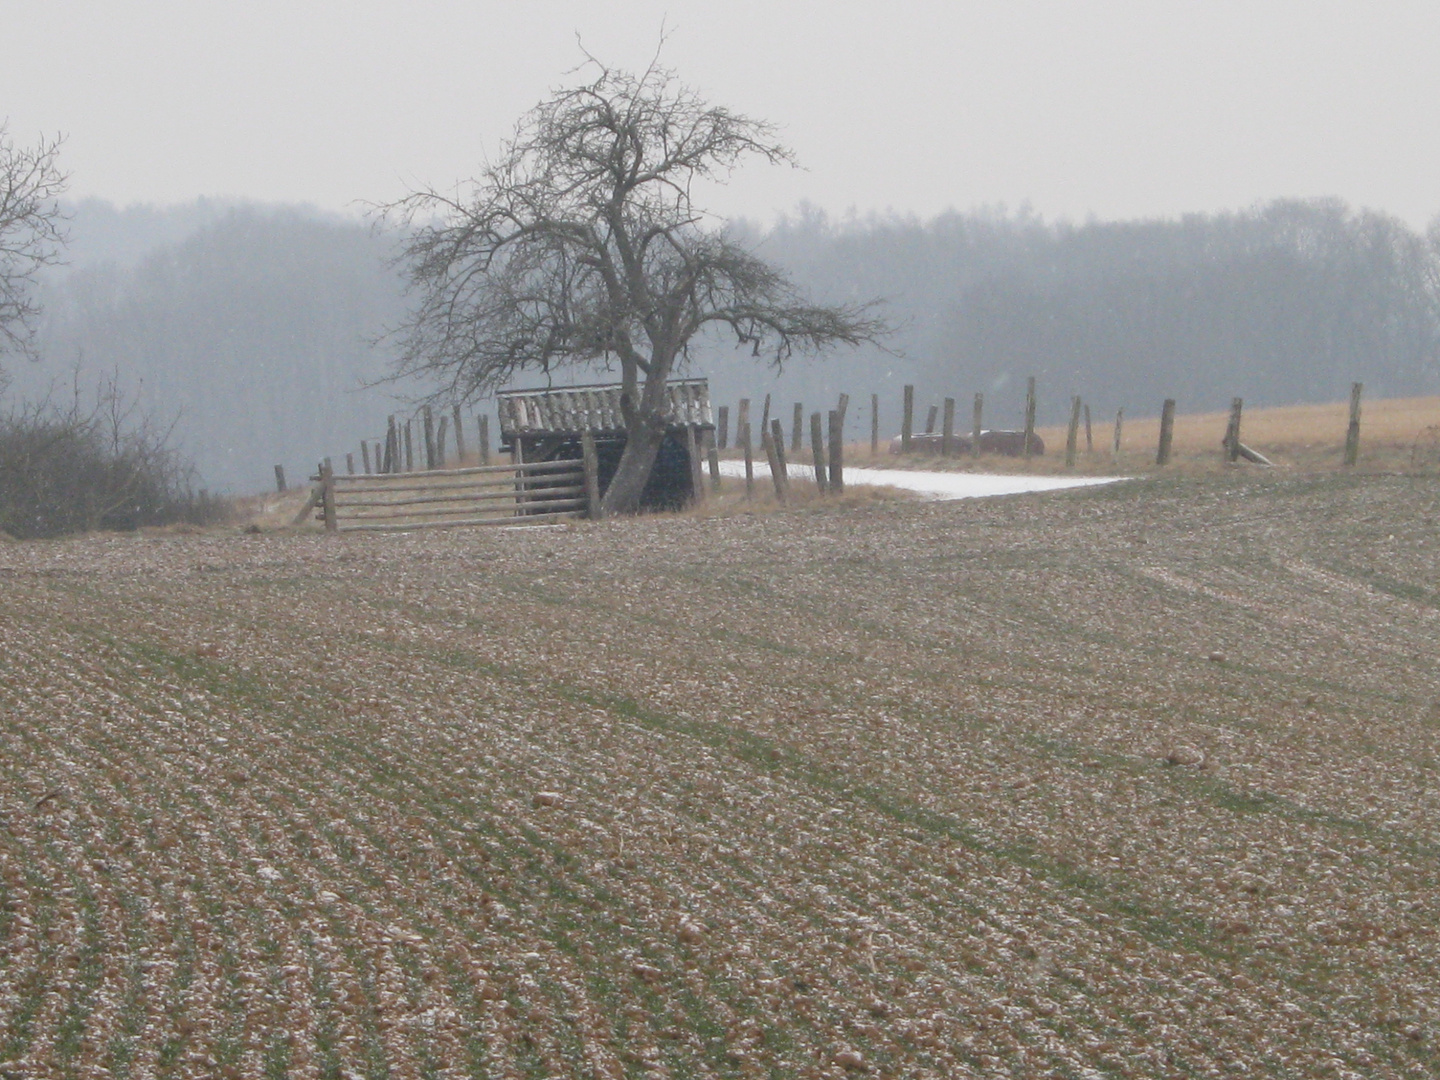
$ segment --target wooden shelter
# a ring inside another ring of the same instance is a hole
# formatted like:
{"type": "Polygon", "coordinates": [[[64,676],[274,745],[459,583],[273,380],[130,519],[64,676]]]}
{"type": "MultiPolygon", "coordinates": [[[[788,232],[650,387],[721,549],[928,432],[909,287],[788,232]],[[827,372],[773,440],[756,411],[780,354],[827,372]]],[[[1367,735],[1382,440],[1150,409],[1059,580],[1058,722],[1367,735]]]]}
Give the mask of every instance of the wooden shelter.
{"type": "MultiPolygon", "coordinates": [[[[614,476],[627,441],[621,401],[622,388],[617,383],[568,387],[505,391],[496,394],[500,428],[500,449],[525,462],[578,460],[582,458],[581,436],[588,431],[596,443],[599,484],[602,495],[614,476]]],[[[666,433],[641,499],[641,509],[677,509],[691,500],[700,482],[701,454],[714,429],[707,380],[703,379],[674,380],[667,386],[666,433]]]]}

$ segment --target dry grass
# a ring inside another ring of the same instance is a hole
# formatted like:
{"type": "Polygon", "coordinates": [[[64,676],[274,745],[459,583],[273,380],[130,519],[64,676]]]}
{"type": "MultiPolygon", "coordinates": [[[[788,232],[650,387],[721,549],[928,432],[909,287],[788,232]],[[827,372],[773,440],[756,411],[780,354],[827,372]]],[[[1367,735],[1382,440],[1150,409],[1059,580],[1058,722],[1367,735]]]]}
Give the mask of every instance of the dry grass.
{"type": "Polygon", "coordinates": [[[755,478],[753,495],[747,496],[743,478],[723,477],[721,492],[717,493],[710,487],[707,471],[705,499],[682,512],[685,517],[703,519],[723,517],[769,515],[816,510],[824,511],[847,510],[918,500],[921,496],[900,489],[869,486],[850,486],[840,497],[821,494],[813,479],[791,478],[785,504],[778,502],[770,476],[762,475],[755,478]]]}
{"type": "MultiPolygon", "coordinates": [[[[1341,469],[1349,402],[1245,410],[1241,438],[1280,466],[1307,472],[1341,469]]],[[[1394,471],[1440,466],[1440,397],[1365,401],[1362,408],[1361,472],[1394,471]]],[[[847,444],[847,462],[853,466],[1023,473],[1063,473],[1067,428],[1056,426],[1037,429],[1048,449],[1044,456],[1029,460],[987,455],[979,459],[943,459],[928,454],[892,455],[883,445],[879,455],[871,455],[868,443],[847,444]]],[[[1083,425],[1079,437],[1079,458],[1076,471],[1096,474],[1153,472],[1159,431],[1159,417],[1125,418],[1120,456],[1111,457],[1114,417],[1093,417],[1094,452],[1086,452],[1083,425]]],[[[1171,470],[1193,474],[1224,471],[1221,447],[1229,412],[1176,415],[1171,470]]]]}
{"type": "Polygon", "coordinates": [[[25,1077],[1194,1077],[1428,1077],[1440,1069],[1440,682],[1434,478],[1231,473],[1060,494],[952,503],[897,501],[700,521],[674,515],[538,530],[393,535],[100,536],[0,546],[0,1073],[25,1077]]]}

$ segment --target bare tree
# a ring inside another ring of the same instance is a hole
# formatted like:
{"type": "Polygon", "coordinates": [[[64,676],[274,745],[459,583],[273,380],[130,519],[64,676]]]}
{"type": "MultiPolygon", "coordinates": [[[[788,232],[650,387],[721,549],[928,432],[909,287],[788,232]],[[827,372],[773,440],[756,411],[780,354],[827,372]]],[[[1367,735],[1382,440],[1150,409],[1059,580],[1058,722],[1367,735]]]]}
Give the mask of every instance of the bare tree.
{"type": "Polygon", "coordinates": [[[33,147],[17,146],[10,137],[6,124],[0,121],[0,352],[12,351],[27,355],[33,352],[34,322],[39,313],[33,292],[39,270],[58,261],[65,242],[64,218],[58,202],[68,179],[58,168],[60,138],[42,139],[33,147]]]}
{"type": "Polygon", "coordinates": [[[398,373],[439,381],[439,397],[470,399],[487,394],[527,369],[549,373],[568,366],[620,367],[627,446],[603,501],[606,512],[634,512],[663,438],[667,382],[702,332],[717,328],[778,368],[796,353],[875,340],[887,330],[870,305],[821,306],[804,299],[780,270],[755,257],[691,200],[696,182],[723,179],[746,156],[788,164],[792,153],[776,141],[772,125],[709,104],[655,65],[639,77],[592,62],[599,76],[584,85],[560,91],[525,116],[498,162],[454,196],[425,189],[385,209],[410,227],[401,257],[416,304],[399,334],[402,345],[398,373]]]}

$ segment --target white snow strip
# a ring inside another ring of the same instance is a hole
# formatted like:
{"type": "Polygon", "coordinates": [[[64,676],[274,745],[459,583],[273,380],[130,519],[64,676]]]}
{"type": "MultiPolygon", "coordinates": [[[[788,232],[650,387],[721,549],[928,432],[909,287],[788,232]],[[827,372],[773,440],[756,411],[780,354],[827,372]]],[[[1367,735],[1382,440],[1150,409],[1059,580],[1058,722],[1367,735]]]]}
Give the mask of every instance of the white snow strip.
{"type": "MultiPolygon", "coordinates": [[[[937,500],[973,498],[1055,490],[1112,483],[1129,477],[1067,477],[897,470],[858,468],[845,468],[844,479],[847,486],[888,486],[912,491],[937,500]]],[[[815,482],[813,465],[794,463],[787,466],[788,477],[794,482],[815,482]]],[[[744,462],[724,459],[720,463],[721,475],[734,477],[744,477],[744,462]]],[[[769,478],[768,464],[757,462],[754,467],[756,476],[769,478]]]]}

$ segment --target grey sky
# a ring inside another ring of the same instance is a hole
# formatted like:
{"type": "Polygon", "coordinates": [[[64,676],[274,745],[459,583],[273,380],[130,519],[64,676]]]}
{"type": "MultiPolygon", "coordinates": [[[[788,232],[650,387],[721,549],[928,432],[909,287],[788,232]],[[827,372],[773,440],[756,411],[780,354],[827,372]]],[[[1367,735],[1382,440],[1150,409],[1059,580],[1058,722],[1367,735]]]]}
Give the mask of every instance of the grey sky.
{"type": "Polygon", "coordinates": [[[754,165],[711,201],[717,210],[766,219],[806,198],[834,212],[884,210],[931,214],[949,207],[1029,203],[1046,217],[1131,217],[1237,207],[1277,196],[1337,195],[1423,225],[1440,211],[1440,2],[1333,3],[1322,0],[1139,0],[839,3],[834,0],[631,0],[625,4],[561,0],[287,0],[45,0],[4,0],[5,43],[0,46],[0,113],[22,141],[41,131],[64,133],[74,195],[170,203],[208,194],[309,202],[332,208],[398,196],[409,183],[447,184],[472,173],[525,111],[581,59],[574,38],[614,66],[644,66],[665,22],[673,32],[663,60],[713,100],[777,122],[807,169],[800,172],[754,165]]]}

